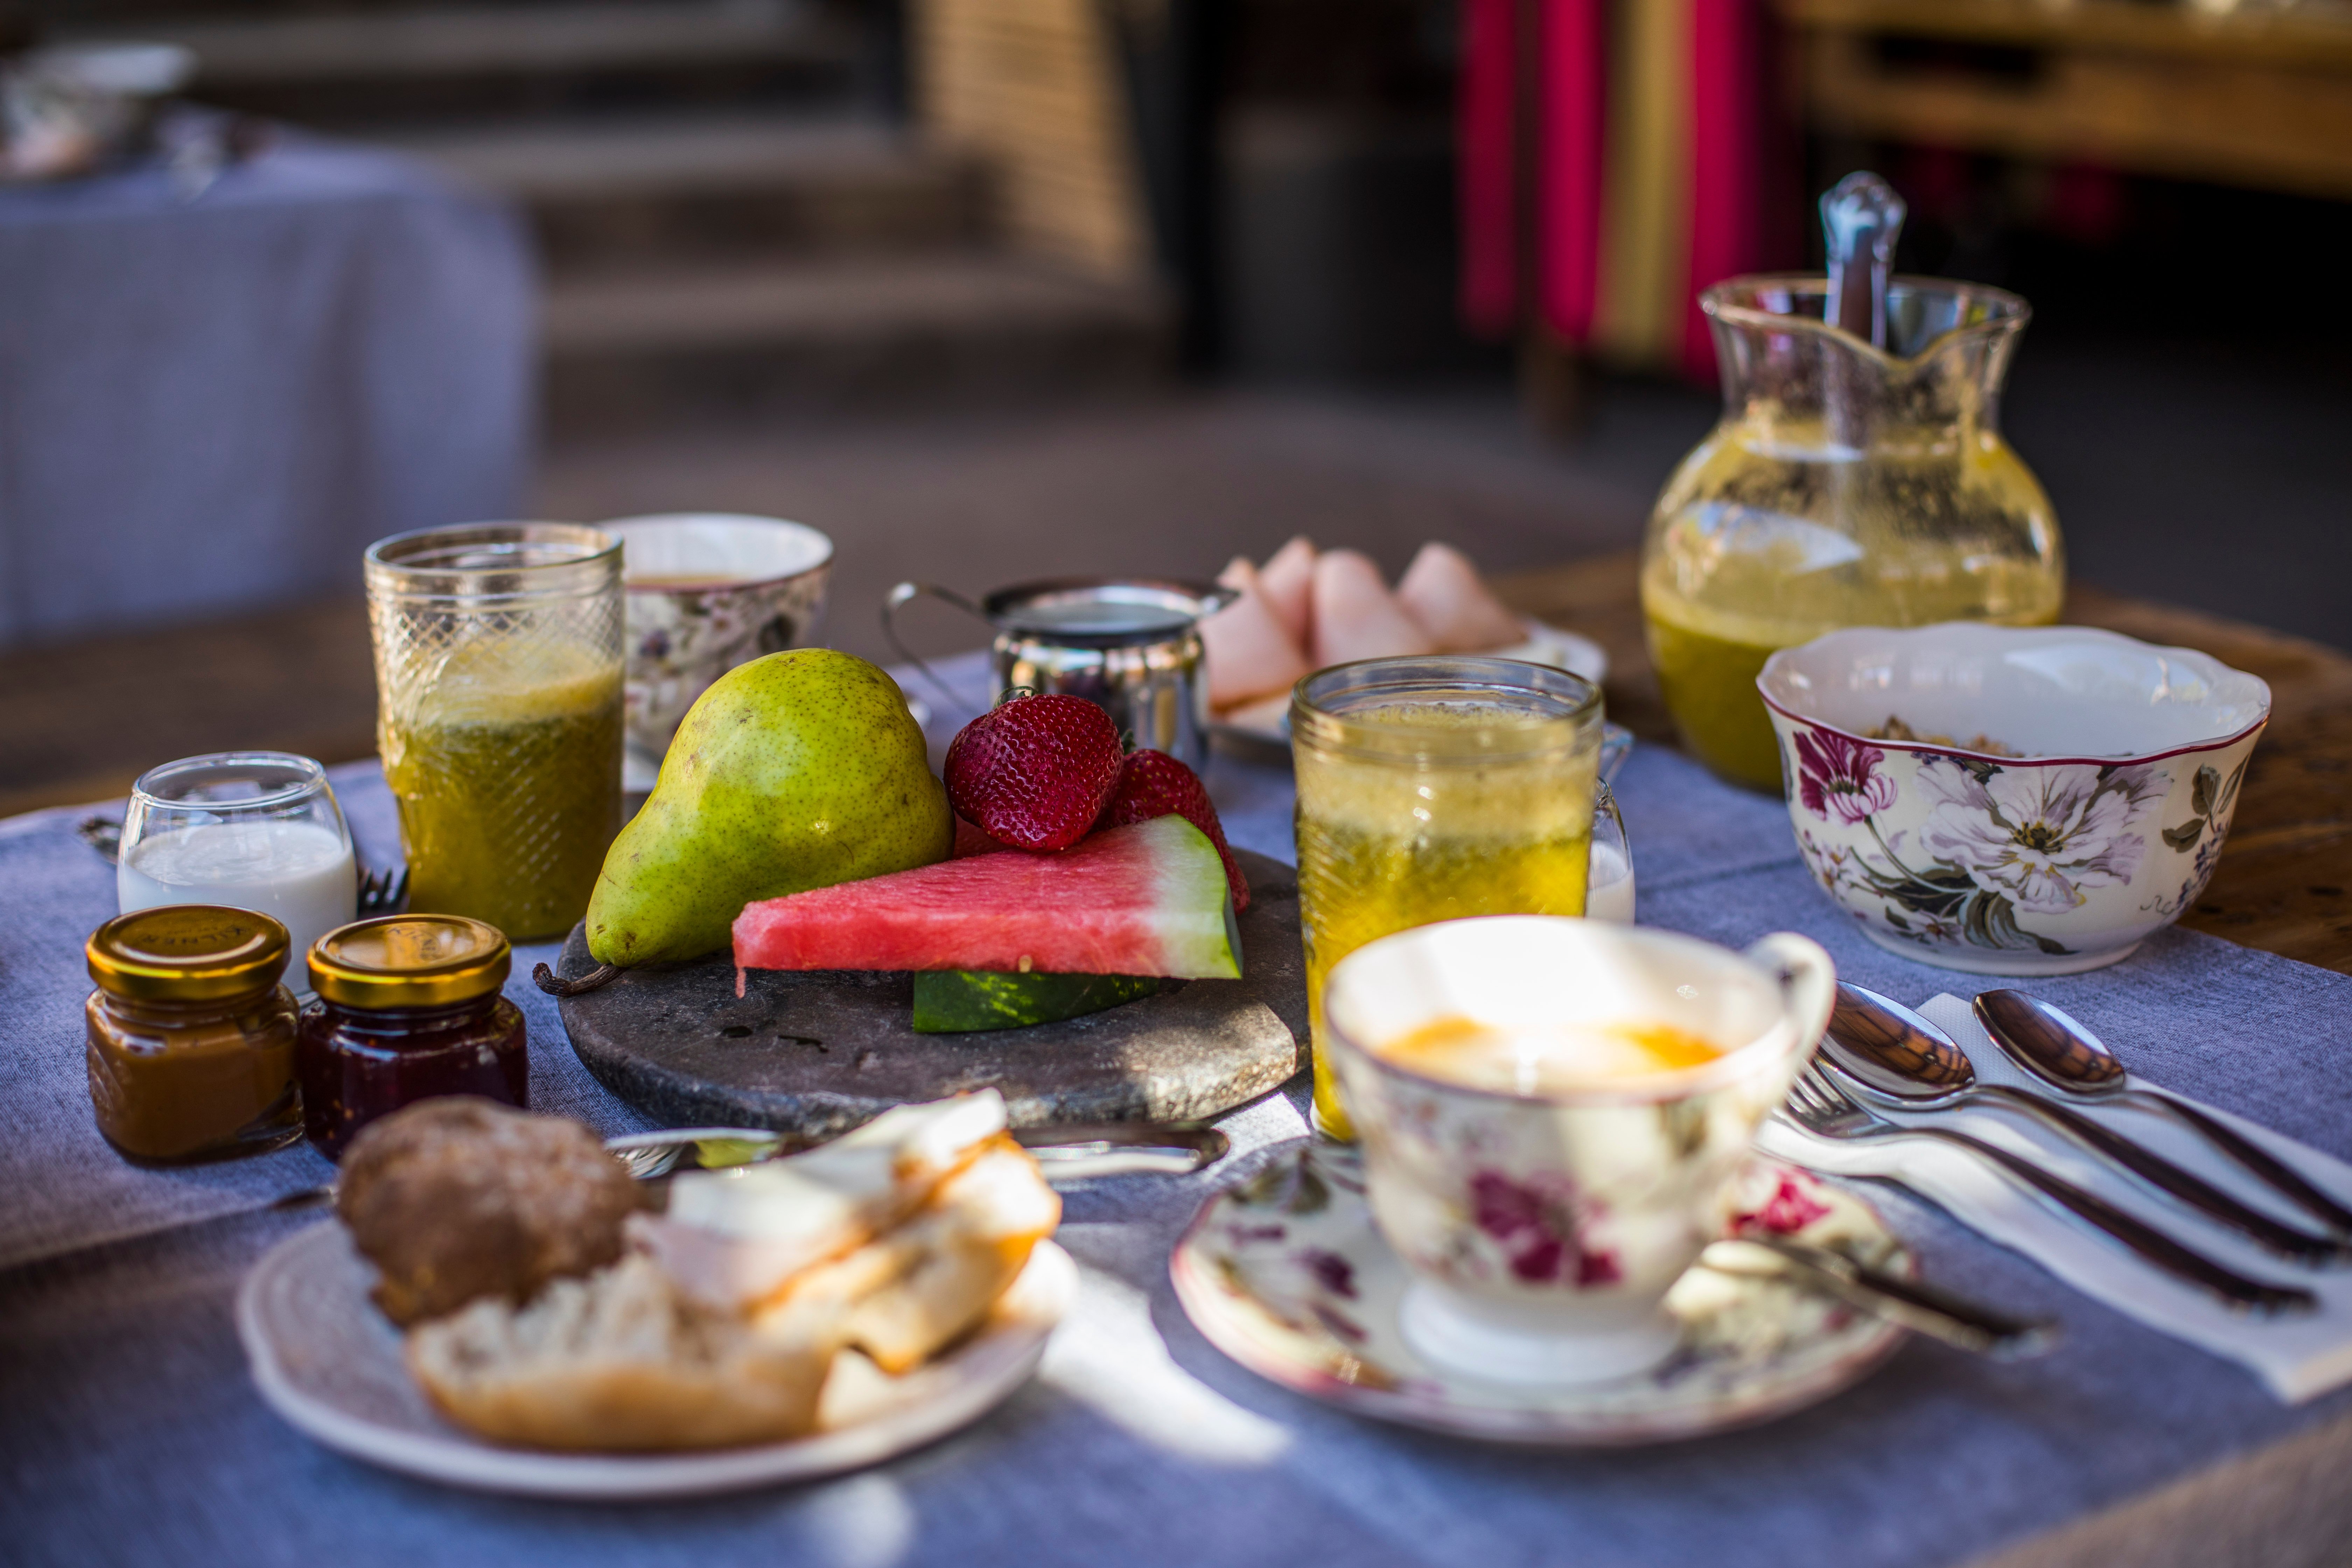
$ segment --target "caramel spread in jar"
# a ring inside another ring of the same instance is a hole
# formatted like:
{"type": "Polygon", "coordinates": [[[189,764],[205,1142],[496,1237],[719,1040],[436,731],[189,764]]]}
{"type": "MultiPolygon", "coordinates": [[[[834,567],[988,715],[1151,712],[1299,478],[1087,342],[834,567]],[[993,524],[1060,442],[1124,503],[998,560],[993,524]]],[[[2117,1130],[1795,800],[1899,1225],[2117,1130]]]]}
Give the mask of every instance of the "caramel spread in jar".
{"type": "Polygon", "coordinates": [[[86,944],[87,967],[97,984],[85,1007],[89,1081],[99,1131],[118,1152],[136,1163],[174,1164],[232,1157],[278,1148],[301,1135],[301,1110],[294,1075],[295,1009],[292,997],[278,982],[289,954],[287,929],[268,915],[216,905],[177,905],[136,911],[101,925],[86,944]]]}

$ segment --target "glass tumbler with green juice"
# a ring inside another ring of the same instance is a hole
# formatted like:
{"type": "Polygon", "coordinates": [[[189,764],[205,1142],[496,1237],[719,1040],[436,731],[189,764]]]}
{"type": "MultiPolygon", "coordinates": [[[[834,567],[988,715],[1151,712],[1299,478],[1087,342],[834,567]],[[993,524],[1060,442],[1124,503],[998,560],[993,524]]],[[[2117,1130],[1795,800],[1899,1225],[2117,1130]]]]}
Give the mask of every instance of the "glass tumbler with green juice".
{"type": "Polygon", "coordinates": [[[624,614],[621,542],[596,530],[563,524],[518,522],[424,531],[383,539],[366,552],[365,567],[379,688],[378,747],[398,808],[409,873],[410,910],[460,915],[489,923],[517,942],[562,937],[582,916],[622,816],[624,614]]]}
{"type": "Polygon", "coordinates": [[[1652,660],[1685,747],[1721,776],[1759,788],[1780,787],[1779,744],[1754,682],[1769,654],[1848,625],[1913,626],[1958,619],[2034,626],[2057,620],[2064,587],[2058,527],[2046,495],[1998,428],[2000,387],[2031,311],[2023,300],[1991,287],[1886,274],[1903,205],[1875,175],[1853,176],[1822,200],[1832,265],[1829,275],[1734,278],[1700,296],[1717,346],[1725,396],[1723,419],[1671,476],[1653,510],[1639,584],[1652,660]]]}
{"type": "Polygon", "coordinates": [[[1294,692],[1290,719],[1297,787],[1296,827],[1318,1126],[1338,1138],[1353,1136],[1328,1058],[1320,1002],[1325,976],[1341,957],[1376,938],[1411,927],[1469,915],[1584,913],[1602,724],[1602,696],[1593,684],[1563,671],[1507,659],[1434,657],[1378,659],[1337,666],[1304,679],[1294,692]]]}

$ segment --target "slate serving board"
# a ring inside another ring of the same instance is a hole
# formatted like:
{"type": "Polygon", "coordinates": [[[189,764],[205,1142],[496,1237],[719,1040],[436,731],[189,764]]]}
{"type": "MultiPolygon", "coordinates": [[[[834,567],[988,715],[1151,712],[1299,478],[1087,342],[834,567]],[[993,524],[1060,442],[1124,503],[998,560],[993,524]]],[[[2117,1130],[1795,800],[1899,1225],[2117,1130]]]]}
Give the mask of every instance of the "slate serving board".
{"type": "MultiPolygon", "coordinates": [[[[1240,981],[1198,980],[1095,1015],[1022,1029],[919,1036],[910,1026],[912,977],[902,972],[748,972],[746,994],[739,1000],[730,956],[631,970],[599,990],[561,1000],[561,1016],[582,1063],[618,1097],[666,1125],[760,1125],[812,1142],[844,1132],[894,1105],[993,1086],[1005,1095],[1013,1124],[1204,1118],[1270,1091],[1305,1066],[1307,1025],[1296,872],[1287,865],[1248,851],[1235,851],[1252,889],[1251,906],[1240,915],[1244,975],[1240,981]]],[[[558,969],[568,979],[593,968],[581,926],[567,940],[558,969]]]]}

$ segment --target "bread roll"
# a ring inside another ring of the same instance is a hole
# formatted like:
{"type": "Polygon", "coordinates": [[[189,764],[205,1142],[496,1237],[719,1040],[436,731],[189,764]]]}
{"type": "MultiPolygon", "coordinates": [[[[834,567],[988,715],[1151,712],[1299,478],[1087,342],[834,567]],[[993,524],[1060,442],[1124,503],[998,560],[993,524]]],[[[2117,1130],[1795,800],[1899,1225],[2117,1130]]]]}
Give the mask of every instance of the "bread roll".
{"type": "Polygon", "coordinates": [[[639,1221],[635,1234],[686,1292],[713,1308],[742,1311],[767,1299],[802,1271],[862,1246],[920,1205],[941,1182],[1003,1131],[1007,1120],[1002,1095],[991,1089],[939,1101],[897,1107],[840,1138],[803,1153],[737,1171],[685,1173],[672,1181],[667,1215],[639,1221]]]}
{"type": "Polygon", "coordinates": [[[564,1118],[529,1114],[474,1097],[445,1097],[415,1104],[362,1128],[344,1153],[337,1185],[337,1209],[360,1253],[380,1270],[374,1299],[394,1322],[404,1325],[451,1312],[483,1296],[521,1302],[552,1279],[583,1275],[613,1262],[623,1253],[625,1218],[642,1204],[638,1186],[589,1129],[564,1118]]]}
{"type": "Polygon", "coordinates": [[[974,1328],[1021,1272],[1037,1241],[1054,1232],[1061,1204],[1025,1150],[1003,1138],[939,1187],[927,1206],[892,1232],[830,1264],[805,1272],[753,1319],[756,1329],[790,1342],[825,1339],[859,1347],[883,1370],[895,1375],[913,1367],[974,1328]]]}
{"type": "Polygon", "coordinates": [[[636,1254],[584,1279],[559,1279],[524,1308],[489,1298],[411,1331],[405,1355],[410,1371],[445,1415],[485,1437],[514,1446],[568,1450],[638,1451],[703,1448],[791,1439],[814,1429],[818,1402],[837,1338],[833,1326],[814,1316],[756,1333],[740,1318],[703,1307],[681,1294],[651,1258],[636,1254]]]}

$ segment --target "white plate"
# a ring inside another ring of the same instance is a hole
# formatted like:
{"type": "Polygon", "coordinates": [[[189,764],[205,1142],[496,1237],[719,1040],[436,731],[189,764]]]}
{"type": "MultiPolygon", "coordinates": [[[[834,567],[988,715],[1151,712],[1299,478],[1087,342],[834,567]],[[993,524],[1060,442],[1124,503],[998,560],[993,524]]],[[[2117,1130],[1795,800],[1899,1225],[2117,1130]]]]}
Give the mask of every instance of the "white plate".
{"type": "Polygon", "coordinates": [[[383,1468],[470,1489],[545,1497],[615,1500],[704,1494],[827,1476],[875,1464],[944,1436],[980,1417],[1029,1378],[1076,1290],[1076,1266],[1054,1242],[1043,1242],[982,1330],[952,1352],[897,1380],[853,1422],[788,1443],[681,1454],[588,1455],[504,1448],[478,1439],[441,1418],[404,1369],[400,1334],[367,1298],[373,1271],[354,1252],[342,1225],[330,1222],[285,1239],[265,1255],[246,1276],[237,1299],[236,1321],[263,1400],[293,1426],[329,1447],[383,1468]]]}
{"type": "MultiPolygon", "coordinates": [[[[1586,637],[1527,617],[1521,617],[1528,640],[1516,646],[1485,652],[1475,657],[1515,659],[1560,668],[1600,685],[1605,679],[1610,663],[1604,647],[1586,637]]],[[[1268,745],[1280,748],[1283,761],[1287,761],[1289,742],[1288,717],[1289,693],[1282,692],[1231,708],[1209,725],[1212,734],[1235,742],[1253,753],[1268,745]]]]}
{"type": "MultiPolygon", "coordinates": [[[[1324,1403],[1381,1420],[1494,1441],[1564,1447],[1622,1447],[1683,1439],[1759,1423],[1812,1405],[1855,1382],[1892,1352],[1905,1331],[1778,1279],[1691,1269],[1665,1301],[1683,1331],[1679,1348],[1657,1367],[1622,1379],[1561,1387],[1505,1384],[1459,1376],[1425,1363],[1404,1341],[1396,1318],[1406,1270],[1375,1227],[1361,1185],[1360,1154],[1321,1142],[1211,1201],[1178,1245],[1170,1266],[1178,1299],[1211,1343],[1253,1372],[1324,1403]]],[[[1741,1174],[1736,1196],[1756,1223],[1901,1277],[1916,1272],[1910,1252],[1862,1198],[1791,1166],[1757,1156],[1741,1174]]]]}

